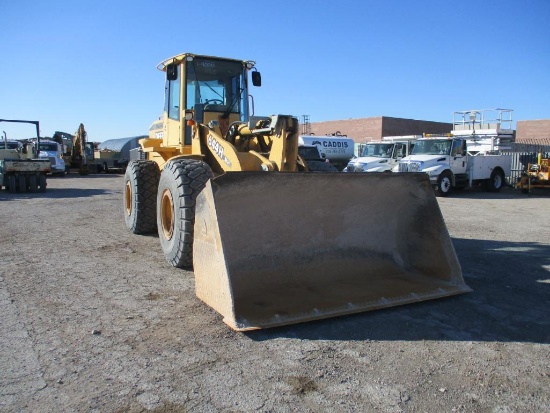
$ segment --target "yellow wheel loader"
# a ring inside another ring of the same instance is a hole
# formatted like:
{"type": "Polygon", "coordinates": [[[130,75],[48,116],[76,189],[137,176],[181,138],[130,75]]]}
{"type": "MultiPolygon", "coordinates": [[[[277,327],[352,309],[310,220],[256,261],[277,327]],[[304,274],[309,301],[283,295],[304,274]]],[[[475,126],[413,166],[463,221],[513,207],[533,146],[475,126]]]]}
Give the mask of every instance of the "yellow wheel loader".
{"type": "Polygon", "coordinates": [[[459,264],[435,197],[426,174],[350,174],[310,172],[298,153],[298,120],[290,115],[255,116],[248,83],[249,71],[253,86],[261,86],[261,77],[253,62],[185,53],[165,60],[157,67],[166,74],[165,103],[163,116],[152,124],[148,138],[140,140],[140,149],[126,170],[124,192],[124,214],[127,228],[137,235],[157,231],[165,258],[172,266],[194,269],[197,296],[221,314],[228,325],[238,331],[270,327],[387,307],[462,293],[470,290],[463,281],[459,264]]]}

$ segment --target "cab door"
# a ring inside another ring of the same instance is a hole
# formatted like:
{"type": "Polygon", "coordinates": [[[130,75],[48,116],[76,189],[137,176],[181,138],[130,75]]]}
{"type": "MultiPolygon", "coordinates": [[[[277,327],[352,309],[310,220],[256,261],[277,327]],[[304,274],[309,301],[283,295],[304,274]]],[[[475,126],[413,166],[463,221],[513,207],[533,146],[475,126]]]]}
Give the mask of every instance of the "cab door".
{"type": "Polygon", "coordinates": [[[173,64],[167,66],[166,71],[165,108],[165,114],[163,136],[163,146],[174,146],[179,145],[182,141],[182,115],[181,76],[181,64],[173,64]]]}
{"type": "Polygon", "coordinates": [[[459,139],[461,140],[453,140],[451,148],[450,159],[450,165],[452,170],[454,174],[462,174],[466,173],[467,166],[466,151],[466,141],[459,139]]]}

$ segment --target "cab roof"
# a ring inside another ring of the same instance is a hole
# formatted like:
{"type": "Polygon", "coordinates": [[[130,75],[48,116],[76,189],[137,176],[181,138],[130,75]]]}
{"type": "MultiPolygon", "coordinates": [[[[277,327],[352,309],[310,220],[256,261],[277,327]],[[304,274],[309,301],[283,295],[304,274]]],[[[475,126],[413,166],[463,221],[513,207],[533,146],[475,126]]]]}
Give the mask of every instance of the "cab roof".
{"type": "Polygon", "coordinates": [[[157,65],[157,69],[161,71],[166,71],[166,67],[170,64],[183,62],[182,61],[187,57],[195,58],[216,59],[228,61],[232,61],[244,64],[251,63],[253,68],[255,61],[250,61],[231,58],[220,57],[204,55],[199,55],[191,53],[186,52],[169,58],[161,62],[157,65]]]}

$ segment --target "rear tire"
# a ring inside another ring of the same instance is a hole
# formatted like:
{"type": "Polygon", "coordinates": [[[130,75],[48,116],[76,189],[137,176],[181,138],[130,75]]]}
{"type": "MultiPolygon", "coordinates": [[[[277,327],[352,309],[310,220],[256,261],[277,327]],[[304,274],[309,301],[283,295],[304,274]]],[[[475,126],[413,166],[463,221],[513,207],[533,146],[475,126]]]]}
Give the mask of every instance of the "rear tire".
{"type": "Polygon", "coordinates": [[[491,192],[498,192],[503,188],[505,179],[503,171],[499,169],[494,169],[491,174],[490,178],[485,182],[485,187],[486,191],[491,192]]]}
{"type": "Polygon", "coordinates": [[[19,175],[18,184],[19,182],[19,191],[20,193],[24,193],[27,192],[27,180],[25,175],[24,174],[20,174],[22,175],[19,175]]]}
{"type": "Polygon", "coordinates": [[[141,234],[152,233],[156,231],[156,202],[157,192],[160,176],[160,171],[155,161],[144,160],[130,162],[125,174],[124,193],[124,198],[123,200],[125,223],[128,229],[135,234],[141,234]]]}
{"type": "Polygon", "coordinates": [[[442,197],[444,197],[448,196],[451,191],[452,187],[452,177],[449,171],[445,171],[440,174],[440,175],[437,182],[436,190],[436,194],[442,197]]]}
{"type": "Polygon", "coordinates": [[[39,177],[39,181],[40,191],[42,192],[46,192],[47,182],[46,176],[45,174],[41,174],[39,177]]]}
{"type": "Polygon", "coordinates": [[[29,178],[29,191],[32,192],[37,192],[38,188],[38,182],[37,175],[30,175],[29,178]]]}
{"type": "Polygon", "coordinates": [[[16,191],[16,178],[14,175],[10,175],[8,178],[8,191],[11,193],[15,193],[16,191]]]}
{"type": "Polygon", "coordinates": [[[213,174],[208,164],[197,160],[181,159],[168,162],[164,167],[159,182],[157,198],[157,224],[160,242],[166,261],[174,267],[183,268],[192,268],[192,257],[194,233],[195,211],[195,202],[198,195],[204,188],[208,180],[213,178],[213,174]]]}

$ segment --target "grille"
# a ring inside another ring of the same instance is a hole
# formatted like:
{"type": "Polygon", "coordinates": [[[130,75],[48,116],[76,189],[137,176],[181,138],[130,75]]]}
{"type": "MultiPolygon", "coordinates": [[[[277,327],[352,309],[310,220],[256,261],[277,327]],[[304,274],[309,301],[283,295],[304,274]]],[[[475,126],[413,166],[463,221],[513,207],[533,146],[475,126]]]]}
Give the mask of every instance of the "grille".
{"type": "Polygon", "coordinates": [[[415,162],[412,162],[408,163],[400,163],[399,166],[399,172],[418,172],[420,169],[420,163],[415,162]]]}
{"type": "Polygon", "coordinates": [[[347,168],[347,172],[362,172],[362,167],[358,165],[357,166],[353,164],[348,164],[347,168]]]}

